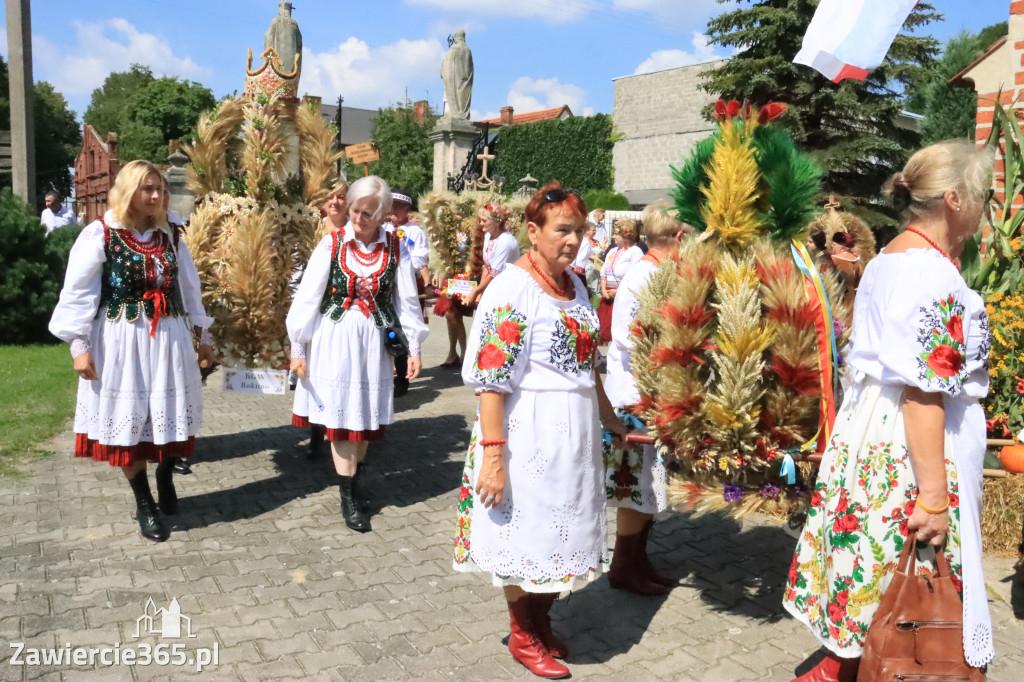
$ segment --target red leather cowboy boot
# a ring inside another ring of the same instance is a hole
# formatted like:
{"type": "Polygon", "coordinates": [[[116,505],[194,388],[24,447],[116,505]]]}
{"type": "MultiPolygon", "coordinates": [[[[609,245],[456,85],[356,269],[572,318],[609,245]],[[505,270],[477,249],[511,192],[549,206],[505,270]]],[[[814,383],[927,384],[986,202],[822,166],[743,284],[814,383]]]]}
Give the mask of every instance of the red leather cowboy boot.
{"type": "Polygon", "coordinates": [[[608,577],[609,584],[612,588],[626,590],[642,596],[665,596],[669,590],[666,586],[655,583],[648,577],[645,569],[639,561],[639,555],[645,550],[642,545],[645,541],[643,531],[632,535],[616,535],[616,541],[608,577]]]}
{"type": "Polygon", "coordinates": [[[860,657],[853,659],[841,658],[830,652],[819,664],[792,682],[855,682],[860,661],[860,657]]]}
{"type": "Polygon", "coordinates": [[[567,667],[557,662],[538,637],[534,629],[529,595],[514,602],[507,602],[510,616],[511,635],[507,646],[514,660],[522,664],[536,676],[552,679],[557,679],[569,676],[570,672],[567,667]]]}
{"type": "Polygon", "coordinates": [[[565,659],[569,656],[568,646],[552,632],[549,612],[557,598],[557,593],[546,593],[542,594],[531,594],[526,597],[531,600],[531,611],[534,621],[534,627],[538,637],[554,658],[565,659]]]}

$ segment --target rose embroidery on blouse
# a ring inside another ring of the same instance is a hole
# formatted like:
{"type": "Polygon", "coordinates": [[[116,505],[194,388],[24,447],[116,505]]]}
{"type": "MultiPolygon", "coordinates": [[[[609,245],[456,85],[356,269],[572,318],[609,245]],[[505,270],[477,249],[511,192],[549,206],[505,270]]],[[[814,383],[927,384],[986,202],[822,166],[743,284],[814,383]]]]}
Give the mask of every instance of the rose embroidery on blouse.
{"type": "Polygon", "coordinates": [[[565,373],[578,374],[582,371],[590,371],[594,365],[594,356],[599,335],[597,318],[592,308],[580,305],[567,310],[561,310],[553,334],[550,359],[553,364],[565,373]]]}
{"type": "Polygon", "coordinates": [[[920,349],[918,356],[919,379],[923,382],[931,384],[954,395],[960,391],[966,378],[965,358],[966,344],[963,327],[964,306],[951,294],[944,298],[934,301],[931,308],[922,308],[922,323],[918,330],[917,339],[920,349]]]}
{"type": "Polygon", "coordinates": [[[474,365],[474,377],[484,384],[496,384],[508,380],[512,368],[523,349],[523,335],[526,325],[526,317],[509,305],[505,305],[485,314],[483,320],[480,347],[474,365]]]}

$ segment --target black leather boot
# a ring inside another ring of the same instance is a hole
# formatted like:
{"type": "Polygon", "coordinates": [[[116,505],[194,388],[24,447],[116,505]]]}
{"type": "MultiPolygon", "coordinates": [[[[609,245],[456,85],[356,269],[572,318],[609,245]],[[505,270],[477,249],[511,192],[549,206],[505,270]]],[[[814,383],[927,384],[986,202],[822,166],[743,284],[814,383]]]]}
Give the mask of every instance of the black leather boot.
{"type": "Polygon", "coordinates": [[[339,485],[342,515],[347,526],[351,529],[362,533],[369,532],[371,528],[369,520],[356,503],[353,498],[353,487],[354,477],[339,475],[339,485]]]}
{"type": "Polygon", "coordinates": [[[159,499],[159,507],[160,511],[167,515],[175,515],[178,510],[178,500],[175,489],[173,479],[174,468],[178,458],[167,458],[158,465],[156,469],[156,480],[159,499]]]}
{"type": "Polygon", "coordinates": [[[169,536],[169,531],[161,518],[156,504],[151,493],[146,469],[137,473],[129,482],[135,496],[137,504],[137,517],[143,537],[158,542],[165,541],[169,536]]]}
{"type": "Polygon", "coordinates": [[[371,502],[366,492],[363,482],[364,463],[360,462],[357,466],[356,472],[353,478],[352,492],[354,500],[359,510],[366,514],[370,511],[371,506],[371,502]]]}
{"type": "Polygon", "coordinates": [[[306,458],[312,460],[317,459],[322,455],[325,432],[318,426],[310,426],[310,448],[306,458]]]}

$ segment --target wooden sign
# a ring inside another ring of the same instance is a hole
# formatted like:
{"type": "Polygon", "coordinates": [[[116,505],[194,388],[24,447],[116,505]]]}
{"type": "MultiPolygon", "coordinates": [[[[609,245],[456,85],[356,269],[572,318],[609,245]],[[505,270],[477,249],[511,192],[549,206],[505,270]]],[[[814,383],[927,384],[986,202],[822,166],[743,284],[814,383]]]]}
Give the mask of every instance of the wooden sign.
{"type": "Polygon", "coordinates": [[[253,369],[237,367],[225,367],[223,373],[224,379],[223,390],[247,393],[277,395],[286,395],[289,383],[289,374],[288,370],[253,369]]]}
{"type": "Polygon", "coordinates": [[[361,163],[365,164],[370,162],[379,160],[379,154],[374,148],[372,143],[368,142],[355,145],[346,146],[345,150],[346,154],[351,162],[357,164],[361,163]]]}

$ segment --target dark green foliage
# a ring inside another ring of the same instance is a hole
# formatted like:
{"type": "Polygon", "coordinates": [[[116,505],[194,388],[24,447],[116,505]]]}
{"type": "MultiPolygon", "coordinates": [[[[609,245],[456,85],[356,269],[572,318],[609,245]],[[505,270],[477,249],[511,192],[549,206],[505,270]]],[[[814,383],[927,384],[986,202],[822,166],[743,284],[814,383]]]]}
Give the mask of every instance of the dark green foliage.
{"type": "Polygon", "coordinates": [[[898,222],[894,211],[880,211],[875,201],[887,176],[902,167],[911,152],[920,146],[920,134],[898,126],[904,91],[913,90],[924,77],[938,50],[934,38],[907,35],[917,29],[941,18],[928,3],[919,3],[904,25],[904,33],[897,36],[883,64],[871,72],[865,82],[846,80],[836,85],[811,68],[793,63],[816,7],[818,0],[748,0],[735,9],[710,20],[707,28],[710,44],[739,49],[736,55],[722,66],[705,73],[703,87],[708,93],[758,105],[780,100],[791,107],[779,122],[789,129],[799,147],[813,154],[819,165],[824,168],[823,189],[842,198],[845,208],[861,215],[873,225],[898,222]]]}
{"type": "Polygon", "coordinates": [[[923,103],[920,110],[926,117],[922,127],[923,143],[928,144],[948,139],[965,138],[973,140],[976,124],[977,96],[972,87],[954,87],[949,84],[949,79],[976,59],[1000,36],[1006,36],[1007,22],[985,28],[978,35],[972,35],[964,31],[950,39],[945,46],[943,54],[931,71],[930,78],[912,95],[912,101],[923,103]]]}
{"type": "MultiPolygon", "coordinates": [[[[63,197],[70,197],[72,184],[71,167],[81,145],[81,129],[63,96],[44,80],[34,84],[33,114],[36,161],[36,193],[40,200],[48,191],[56,191],[63,197]]],[[[10,130],[10,113],[8,67],[0,57],[0,129],[10,130]]],[[[0,174],[0,187],[11,187],[11,176],[8,174],[0,174]]]]}
{"type": "Polygon", "coordinates": [[[584,201],[588,209],[592,211],[598,209],[613,210],[631,210],[631,204],[626,196],[613,190],[589,190],[584,195],[584,201]]]}
{"type": "Polygon", "coordinates": [[[680,168],[671,168],[677,186],[671,191],[671,197],[675,201],[679,220],[693,227],[698,231],[704,231],[706,224],[700,212],[700,207],[704,201],[701,189],[708,181],[707,166],[711,159],[718,136],[717,132],[714,136],[704,139],[697,144],[689,157],[680,168]]]}
{"type": "Polygon", "coordinates": [[[133,64],[128,72],[111,73],[104,82],[103,86],[93,91],[91,103],[84,116],[85,122],[93,125],[102,136],[115,131],[119,136],[119,157],[121,161],[144,159],[159,163],[167,162],[168,142],[190,137],[202,112],[213,108],[216,102],[211,91],[198,83],[169,77],[155,78],[148,67],[133,64]]]}
{"type": "Polygon", "coordinates": [[[81,226],[70,226],[54,230],[48,237],[33,209],[6,188],[0,191],[0,239],[4,244],[4,249],[0,250],[0,345],[45,342],[54,342],[47,330],[47,324],[58,298],[71,245],[81,230],[81,226]]]}
{"type": "Polygon", "coordinates": [[[517,180],[529,174],[538,179],[541,185],[555,179],[560,180],[563,186],[585,193],[591,190],[609,190],[613,188],[612,141],[613,130],[610,116],[601,114],[589,117],[576,117],[565,120],[553,120],[499,128],[496,155],[492,174],[506,177],[506,187],[514,190],[517,180]]]}
{"type": "MultiPolygon", "coordinates": [[[[422,122],[418,121],[411,102],[393,109],[380,109],[373,123],[372,141],[379,153],[380,160],[369,164],[369,172],[381,177],[392,186],[407,189],[414,197],[424,195],[432,189],[433,179],[433,146],[428,137],[438,117],[428,109],[422,122]]],[[[346,162],[346,173],[350,183],[364,174],[363,164],[356,165],[346,162]]]]}

